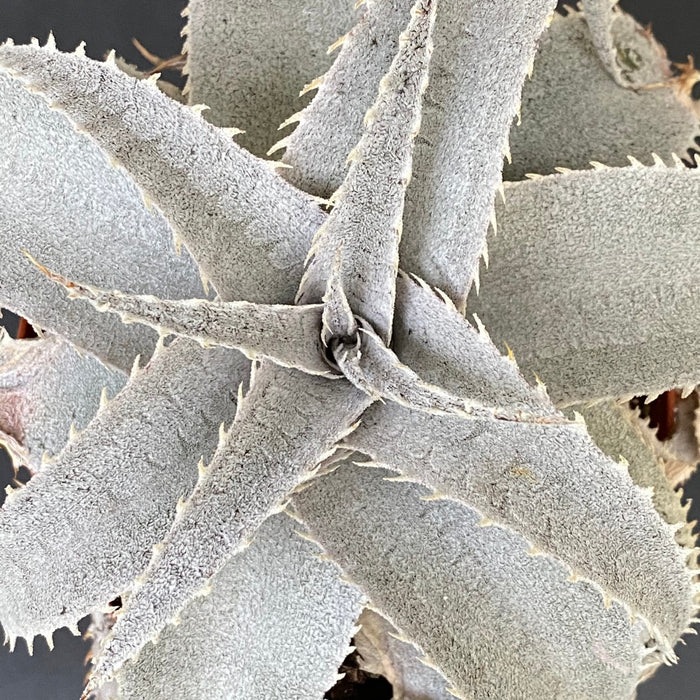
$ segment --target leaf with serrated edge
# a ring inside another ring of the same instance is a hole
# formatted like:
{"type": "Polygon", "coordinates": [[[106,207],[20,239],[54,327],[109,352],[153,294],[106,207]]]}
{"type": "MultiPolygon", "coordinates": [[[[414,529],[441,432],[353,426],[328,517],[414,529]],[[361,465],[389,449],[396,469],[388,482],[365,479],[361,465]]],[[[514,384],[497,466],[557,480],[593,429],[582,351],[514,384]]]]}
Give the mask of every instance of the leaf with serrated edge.
{"type": "Polygon", "coordinates": [[[298,91],[330,67],[332,60],[326,49],[352,26],[352,3],[346,0],[252,0],[242,3],[225,0],[189,0],[185,47],[187,58],[188,89],[190,102],[211,107],[210,120],[219,126],[241,128],[246,132],[237,140],[251,152],[261,155],[277,140],[276,131],[282,120],[303,107],[298,91]]]}
{"type": "Polygon", "coordinates": [[[673,387],[695,385],[700,378],[697,347],[700,324],[698,297],[700,229],[695,204],[700,198],[700,171],[659,165],[575,172],[505,185],[506,204],[497,206],[499,234],[490,240],[491,263],[482,276],[482,292],[469,298],[468,308],[479,315],[497,345],[508,342],[524,372],[536,371],[557,403],[565,404],[595,399],[654,394],[673,387]]]}
{"type": "Polygon", "coordinates": [[[451,501],[426,502],[419,499],[428,492],[416,485],[385,482],[388,472],[343,464],[337,471],[314,482],[294,499],[296,509],[329,555],[368,596],[375,606],[403,633],[420,645],[433,663],[444,672],[458,696],[479,700],[565,697],[592,700],[616,700],[630,696],[639,675],[647,637],[642,622],[631,624],[627,611],[615,602],[606,610],[599,591],[586,582],[569,582],[566,568],[549,557],[529,557],[525,540],[510,530],[497,527],[479,527],[479,513],[451,501]]]}
{"type": "Polygon", "coordinates": [[[454,700],[455,696],[447,691],[448,682],[439,672],[422,661],[425,656],[424,652],[409,642],[402,639],[391,623],[375,611],[367,607],[359,618],[360,630],[355,634],[354,643],[357,650],[359,667],[368,672],[383,676],[391,683],[393,700],[454,700]]]}
{"type": "Polygon", "coordinates": [[[40,338],[28,340],[13,340],[0,328],[0,442],[8,451],[16,468],[23,464],[33,472],[39,470],[45,452],[55,456],[67,442],[71,425],[80,431],[93,418],[99,407],[103,388],[111,399],[123,387],[126,377],[120,372],[109,370],[93,357],[80,355],[71,344],[55,335],[46,333],[40,338]]]}
{"type": "Polygon", "coordinates": [[[136,354],[149,355],[156,343],[156,335],[144,328],[122,326],[116,318],[99,316],[84,301],[73,305],[21,255],[24,248],[61,273],[75,275],[99,285],[113,286],[135,293],[153,293],[174,298],[202,296],[203,292],[196,266],[187,253],[177,256],[168,224],[158,212],[148,210],[138,189],[124,174],[114,169],[99,148],[84,135],[77,133],[64,116],[49,108],[44,100],[28,92],[20,83],[0,73],[0,183],[0,240],[3,250],[0,260],[0,305],[24,316],[42,328],[55,331],[114,366],[128,372],[136,354]]]}
{"type": "Polygon", "coordinates": [[[411,20],[399,39],[399,50],[388,71],[381,81],[377,98],[365,116],[363,136],[349,157],[350,165],[345,181],[334,197],[335,207],[315,236],[298,296],[298,303],[316,302],[335,292],[343,294],[353,312],[363,318],[387,344],[390,338],[395,294],[395,281],[398,268],[398,253],[405,193],[411,174],[413,142],[420,126],[422,96],[428,81],[428,69],[432,47],[431,33],[435,17],[435,1],[419,0],[411,11],[411,20]],[[333,265],[338,267],[339,286],[327,288],[333,265]]]}
{"type": "MultiPolygon", "coordinates": [[[[682,83],[665,78],[653,88],[637,90],[623,88],[616,84],[600,61],[591,40],[587,24],[581,14],[573,12],[565,17],[555,15],[553,22],[542,38],[534,66],[533,78],[523,86],[521,122],[511,128],[510,141],[513,163],[504,165],[504,180],[522,180],[526,173],[551,174],[556,168],[587,169],[591,160],[618,167],[628,165],[628,155],[650,166],[653,162],[652,152],[669,162],[673,153],[684,156],[698,134],[698,113],[689,92],[682,83]]],[[[643,37],[642,30],[629,15],[620,14],[614,26],[621,28],[631,24],[637,31],[636,36],[643,37]]]]}
{"type": "Polygon", "coordinates": [[[290,698],[321,699],[325,691],[334,684],[338,668],[347,653],[364,598],[355,586],[341,581],[336,565],[320,559],[321,550],[313,543],[302,539],[296,531],[304,528],[284,513],[271,517],[261,525],[251,546],[231,559],[212,580],[211,593],[193,601],[184,608],[177,625],[165,628],[155,644],[151,643],[140,652],[137,661],[125,664],[116,676],[120,700],[171,700],[175,698],[264,698],[268,700],[286,700],[290,698]]]}
{"type": "Polygon", "coordinates": [[[371,402],[367,397],[349,384],[306,374],[265,361],[254,374],[249,393],[239,406],[233,425],[222,438],[211,463],[202,469],[198,483],[182,508],[164,542],[155,549],[153,558],[132,592],[118,618],[104,652],[94,670],[87,689],[94,688],[106,679],[174,618],[186,603],[196,596],[231,556],[240,551],[269,514],[282,506],[289,492],[310,476],[310,472],[326,457],[371,402]]]}
{"type": "MultiPolygon", "coordinates": [[[[581,0],[581,7],[589,27],[593,41],[600,59],[616,82],[622,86],[640,87],[659,79],[659,75],[660,59],[665,59],[665,50],[649,36],[650,32],[644,32],[633,30],[621,35],[615,31],[620,12],[617,6],[619,0],[581,0]]],[[[666,76],[670,73],[667,65],[666,76]]]]}
{"type": "MultiPolygon", "coordinates": [[[[631,478],[640,487],[653,489],[652,498],[655,508],[668,524],[686,524],[688,507],[682,505],[680,492],[675,491],[665,476],[663,461],[653,453],[644,439],[640,424],[635,414],[628,406],[618,404],[612,401],[604,401],[591,406],[579,405],[574,407],[585,419],[588,431],[598,447],[611,458],[617,460],[621,457],[626,460],[631,478]]],[[[686,543],[692,545],[690,541],[686,543]]]]}
{"type": "Polygon", "coordinates": [[[322,305],[295,306],[291,305],[265,305],[241,301],[224,302],[195,299],[180,301],[164,300],[151,296],[126,295],[117,291],[108,291],[70,281],[47,270],[48,275],[66,288],[69,296],[89,300],[100,312],[117,312],[125,323],[138,322],[151,326],[162,335],[175,334],[196,340],[205,346],[219,345],[240,350],[250,357],[264,356],[281,365],[296,368],[312,374],[330,374],[330,369],[323,357],[324,349],[321,342],[322,305]]]}
{"type": "Polygon", "coordinates": [[[285,137],[286,150],[281,161],[292,167],[281,172],[286,179],[303,190],[320,197],[330,197],[343,182],[346,172],[346,158],[362,135],[364,116],[376,98],[381,77],[387,72],[398,49],[398,36],[408,23],[413,0],[381,0],[361,4],[356,24],[347,35],[333,64],[323,77],[315,97],[303,111],[290,117],[284,126],[299,122],[292,133],[285,137]]]}
{"type": "MultiPolygon", "coordinates": [[[[649,495],[635,487],[626,470],[598,451],[581,423],[541,424],[459,418],[421,413],[390,403],[374,405],[366,412],[358,429],[346,439],[347,446],[370,455],[374,461],[432,488],[437,496],[455,498],[481,511],[488,518],[512,528],[533,542],[535,547],[560,558],[578,574],[598,583],[605,591],[651,621],[668,648],[680,636],[692,614],[693,589],[690,572],[685,567],[686,552],[674,543],[675,528],[663,522],[655,511],[649,495]]],[[[411,367],[422,376],[459,395],[463,390],[464,362],[459,353],[460,335],[454,335],[446,353],[440,353],[440,332],[436,330],[429,341],[408,327],[396,352],[412,357],[411,367]]],[[[424,323],[442,329],[460,319],[456,311],[444,305],[433,307],[424,323]]],[[[545,400],[534,388],[529,390],[534,399],[545,400]]]]}
{"type": "Polygon", "coordinates": [[[441,288],[462,308],[468,291],[478,271],[478,259],[482,252],[497,187],[500,183],[503,157],[507,150],[509,128],[519,106],[522,85],[535,54],[536,42],[556,4],[554,0],[510,0],[494,3],[477,0],[441,0],[438,10],[435,29],[435,46],[431,60],[431,80],[425,95],[421,131],[415,142],[412,179],[407,192],[403,234],[400,251],[403,269],[418,274],[428,282],[441,288]]]}
{"type": "Polygon", "coordinates": [[[197,459],[213,450],[220,420],[232,417],[238,383],[247,377],[249,362],[239,353],[225,349],[204,350],[191,341],[181,340],[158,350],[146,369],[137,371],[116,398],[101,409],[84,431],[75,436],[53,463],[43,468],[27,485],[11,494],[0,513],[0,568],[3,572],[0,619],[9,638],[49,634],[58,627],[70,625],[123,592],[148,563],[152,546],[165,535],[174,515],[176,501],[190,491],[195,483],[197,459]],[[189,399],[181,401],[182,391],[189,399]]]}
{"type": "MultiPolygon", "coordinates": [[[[46,48],[3,45],[0,49],[0,65],[52,100],[127,171],[164,214],[224,300],[243,299],[254,302],[291,302],[302,271],[302,262],[313,234],[325,217],[313,201],[284,182],[270,167],[232,142],[223,131],[205,122],[198,113],[169,99],[154,86],[129,77],[108,64],[46,48]]],[[[32,250],[35,257],[55,270],[75,279],[86,278],[84,272],[68,271],[32,250]]],[[[105,287],[125,289],[122,285],[87,279],[105,287]]]]}

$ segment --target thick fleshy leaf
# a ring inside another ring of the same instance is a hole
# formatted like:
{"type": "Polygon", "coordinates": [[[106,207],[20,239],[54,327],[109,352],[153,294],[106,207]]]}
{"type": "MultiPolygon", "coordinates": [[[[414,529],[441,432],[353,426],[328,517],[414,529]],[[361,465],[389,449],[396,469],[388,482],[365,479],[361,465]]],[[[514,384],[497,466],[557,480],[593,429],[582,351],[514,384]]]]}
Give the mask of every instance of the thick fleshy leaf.
{"type": "Polygon", "coordinates": [[[134,293],[153,293],[174,298],[202,296],[203,292],[197,269],[188,254],[177,257],[169,226],[160,214],[148,210],[137,187],[122,173],[113,168],[99,148],[84,135],[76,132],[67,119],[6,75],[0,73],[0,124],[3,135],[0,144],[0,239],[3,251],[0,261],[0,305],[33,321],[39,327],[58,332],[117,368],[128,371],[136,354],[150,355],[157,336],[145,328],[124,328],[115,317],[100,316],[85,302],[70,304],[60,291],[31,266],[21,252],[24,248],[59,272],[106,286],[113,286],[134,293]]]}
{"type": "Polygon", "coordinates": [[[99,311],[118,313],[124,323],[140,322],[155,328],[160,335],[175,334],[196,340],[205,346],[219,345],[240,350],[250,357],[267,357],[284,366],[297,368],[312,374],[330,374],[330,368],[324,357],[321,335],[323,307],[319,304],[306,306],[256,304],[242,301],[224,302],[195,299],[180,301],[163,300],[152,296],[126,295],[117,291],[108,291],[70,281],[47,270],[49,277],[66,287],[69,296],[89,300],[99,311]]]}
{"type": "Polygon", "coordinates": [[[383,479],[389,473],[344,464],[334,473],[317,480],[294,499],[294,505],[322,546],[402,633],[418,642],[432,662],[444,672],[458,696],[481,699],[570,698],[593,700],[617,700],[630,696],[640,672],[647,637],[641,622],[632,624],[627,611],[616,602],[606,609],[598,589],[583,581],[570,582],[566,568],[550,558],[529,556],[526,541],[512,531],[498,527],[479,527],[480,514],[455,502],[427,502],[420,499],[428,493],[414,484],[392,484],[383,479]]]}
{"type": "Polygon", "coordinates": [[[109,370],[93,357],[80,355],[70,343],[52,334],[45,334],[40,338],[29,340],[13,340],[0,329],[0,442],[8,451],[16,467],[24,465],[34,472],[40,468],[44,454],[56,455],[68,441],[71,425],[79,430],[84,428],[98,410],[103,389],[107,392],[105,398],[114,396],[124,385],[126,378],[122,373],[109,370]]]}
{"type": "MultiPolygon", "coordinates": [[[[652,490],[652,500],[657,511],[668,524],[686,524],[688,507],[682,505],[680,493],[674,490],[665,475],[663,461],[653,453],[645,439],[643,425],[635,413],[628,406],[609,401],[605,401],[592,406],[577,405],[576,408],[585,419],[588,431],[598,447],[613,459],[623,458],[627,462],[630,475],[636,485],[652,490]]],[[[692,545],[691,540],[686,543],[692,545]]]]}
{"type": "Polygon", "coordinates": [[[357,649],[360,668],[368,672],[384,676],[391,683],[393,700],[454,700],[455,696],[447,691],[448,682],[437,670],[429,666],[422,660],[425,656],[424,652],[408,641],[401,638],[394,627],[383,616],[368,608],[364,610],[359,620],[360,630],[355,634],[354,643],[357,649]]]}
{"type": "Polygon", "coordinates": [[[0,512],[0,568],[3,572],[0,619],[8,636],[33,638],[37,634],[50,635],[57,627],[72,625],[89,612],[98,609],[124,591],[147,564],[153,544],[165,535],[174,515],[176,500],[189,492],[195,483],[197,459],[214,448],[219,421],[233,415],[237,384],[247,376],[248,362],[241,354],[225,349],[204,350],[191,341],[181,340],[158,350],[146,369],[137,371],[113,401],[102,407],[84,431],[75,436],[54,462],[46,465],[27,485],[11,494],[0,512]]]}
{"type": "Polygon", "coordinates": [[[337,59],[322,78],[310,84],[307,89],[317,88],[318,92],[310,104],[303,110],[292,115],[280,128],[299,122],[294,131],[277,145],[287,147],[282,160],[292,168],[281,172],[284,177],[299,188],[320,197],[330,197],[344,181],[347,166],[346,159],[352,148],[358,143],[363,131],[363,117],[376,99],[380,80],[388,70],[397,52],[399,35],[407,25],[413,0],[383,0],[379,2],[361,2],[356,26],[344,37],[337,59]]]}
{"type": "Polygon", "coordinates": [[[418,274],[428,282],[441,288],[462,308],[471,283],[478,273],[478,260],[483,251],[496,190],[500,183],[503,157],[508,147],[508,132],[519,105],[522,85],[535,54],[536,43],[556,5],[555,0],[511,0],[495,3],[472,0],[441,0],[435,27],[435,47],[431,60],[431,78],[426,94],[420,133],[415,143],[413,176],[407,194],[401,250],[402,269],[418,274]]]}
{"type": "MultiPolygon", "coordinates": [[[[405,191],[411,175],[413,142],[420,128],[422,95],[427,85],[436,3],[431,0],[418,0],[411,11],[411,21],[399,40],[399,50],[388,71],[381,81],[377,99],[365,116],[363,136],[351,154],[349,171],[342,186],[333,197],[335,207],[315,236],[298,296],[299,303],[318,301],[334,293],[342,293],[353,312],[363,318],[386,344],[390,341],[405,191]],[[333,267],[337,267],[338,287],[327,286],[333,267]]],[[[344,336],[353,330],[345,329],[344,336]]]]}
{"type": "MultiPolygon", "coordinates": [[[[591,160],[614,166],[627,166],[629,155],[646,164],[652,164],[652,152],[669,161],[672,153],[684,156],[700,132],[697,109],[685,82],[668,80],[668,60],[663,56],[636,53],[637,60],[657,60],[661,74],[652,88],[635,90],[618,86],[601,63],[592,41],[587,23],[581,14],[573,12],[567,16],[555,15],[553,22],[542,38],[534,66],[533,77],[523,87],[521,122],[511,128],[510,141],[513,163],[504,165],[504,177],[508,180],[523,179],[526,173],[551,174],[558,167],[575,169],[586,168],[591,160]]],[[[653,44],[653,38],[627,15],[619,14],[613,27],[618,29],[621,39],[632,36],[653,44]],[[631,26],[635,31],[625,31],[631,26]]]]}
{"type": "Polygon", "coordinates": [[[243,549],[262,522],[273,512],[280,509],[291,491],[310,476],[323,459],[333,453],[335,444],[344,436],[370,403],[367,397],[349,384],[306,374],[265,361],[252,377],[250,392],[240,404],[231,429],[222,433],[219,446],[209,466],[201,468],[198,484],[182,506],[168,535],[156,548],[148,568],[140,577],[118,618],[106,647],[88,684],[89,690],[103,682],[173,620],[184,606],[206,587],[212,576],[224,566],[230,557],[243,549]]]}
{"type": "Polygon", "coordinates": [[[469,310],[477,312],[497,344],[509,343],[524,371],[538,372],[555,401],[562,403],[658,393],[672,387],[694,385],[700,378],[697,343],[700,327],[698,297],[700,229],[695,205],[700,197],[700,171],[683,167],[667,168],[660,164],[653,167],[632,167],[576,172],[506,185],[506,204],[497,206],[499,234],[490,241],[492,262],[483,276],[481,294],[470,297],[469,310]]]}
{"type": "Polygon", "coordinates": [[[426,370],[425,379],[446,390],[450,390],[484,406],[496,407],[502,417],[519,416],[522,420],[559,421],[563,418],[552,405],[543,386],[539,384],[534,388],[526,383],[511,355],[506,358],[500,354],[482,326],[478,331],[468,324],[445,294],[434,291],[424,283],[400,273],[397,282],[396,314],[393,347],[401,361],[414,370],[421,372],[426,370]]]}
{"type": "Polygon", "coordinates": [[[533,543],[533,549],[557,556],[578,575],[599,584],[606,596],[620,599],[635,613],[648,618],[668,650],[685,629],[693,611],[693,585],[685,563],[689,553],[674,543],[675,528],[663,522],[655,510],[649,494],[636,488],[625,469],[600,453],[588,436],[583,425],[557,426],[455,418],[411,411],[395,404],[376,405],[369,409],[356,433],[348,441],[348,445],[369,454],[375,462],[431,488],[438,497],[457,499],[480,511],[486,518],[514,529],[533,543]]]}
{"type": "Polygon", "coordinates": [[[326,49],[352,26],[352,2],[345,0],[253,0],[243,3],[225,0],[189,0],[185,48],[188,58],[185,72],[189,74],[188,90],[191,103],[208,104],[212,111],[210,120],[219,126],[233,126],[246,130],[239,142],[252,152],[261,155],[275,142],[277,129],[282,120],[303,106],[298,93],[305,85],[330,67],[332,60],[326,49]]]}
{"type": "MultiPolygon", "coordinates": [[[[376,404],[367,411],[359,428],[345,440],[348,446],[370,455],[373,461],[401,473],[401,477],[429,486],[438,498],[455,498],[482,512],[485,517],[508,526],[532,542],[535,548],[558,557],[578,575],[594,581],[610,596],[619,598],[633,611],[648,618],[669,650],[692,616],[693,592],[691,573],[686,568],[687,553],[674,542],[675,527],[664,523],[655,511],[649,494],[635,487],[625,467],[615,463],[596,448],[581,422],[547,424],[456,418],[412,411],[394,403],[376,404]]],[[[468,395],[461,378],[466,372],[459,351],[462,336],[445,332],[460,319],[456,311],[445,305],[433,305],[424,323],[430,323],[435,329],[429,341],[409,327],[396,335],[398,356],[411,358],[411,367],[425,378],[458,395],[468,395]],[[452,341],[442,344],[449,350],[440,353],[441,332],[452,341]]],[[[545,400],[534,388],[529,391],[534,400],[545,400]]],[[[467,344],[462,355],[467,357],[467,344]]]]}
{"type": "Polygon", "coordinates": [[[356,587],[340,580],[337,566],[321,559],[316,545],[301,538],[295,531],[303,528],[284,513],[268,519],[260,528],[251,546],[232,559],[212,580],[211,593],[193,601],[182,611],[179,624],[165,629],[156,643],[147,645],[140,653],[137,661],[126,664],[117,675],[120,700],[171,700],[175,698],[206,700],[210,698],[321,699],[325,691],[334,684],[339,666],[347,652],[363,602],[363,596],[356,587]]]}
{"type": "MultiPolygon", "coordinates": [[[[186,244],[222,298],[274,303],[291,301],[302,272],[302,262],[313,234],[325,217],[313,201],[284,182],[269,166],[233,143],[224,131],[206,123],[197,111],[174,102],[149,83],[131,78],[112,66],[75,55],[32,46],[3,46],[0,50],[0,64],[52,100],[126,170],[166,216],[179,237],[186,244]]],[[[34,256],[57,271],[74,279],[86,279],[78,270],[65,271],[37,251],[34,256]]],[[[108,288],[128,290],[123,285],[87,279],[108,288]]]]}
{"type": "Polygon", "coordinates": [[[581,0],[581,6],[590,30],[592,38],[600,59],[616,82],[623,86],[640,87],[659,80],[657,68],[666,57],[665,50],[656,42],[651,40],[650,32],[640,32],[630,24],[626,26],[627,31],[620,32],[620,19],[623,15],[617,6],[619,0],[581,0]]]}

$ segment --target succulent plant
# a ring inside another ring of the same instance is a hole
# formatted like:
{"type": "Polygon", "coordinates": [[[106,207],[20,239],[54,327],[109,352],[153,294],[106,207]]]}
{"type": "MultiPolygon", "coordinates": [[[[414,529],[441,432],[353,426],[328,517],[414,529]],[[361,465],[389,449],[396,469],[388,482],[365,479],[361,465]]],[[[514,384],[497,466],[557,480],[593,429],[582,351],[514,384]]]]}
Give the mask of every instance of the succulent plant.
{"type": "Polygon", "coordinates": [[[555,0],[360,0],[249,2],[190,0],[184,97],[154,74],[148,77],[110,56],[104,63],[37,44],[0,46],[1,218],[0,302],[45,331],[34,341],[1,340],[0,425],[14,459],[34,472],[29,484],[10,491],[0,514],[0,619],[10,644],[43,636],[93,613],[94,659],[85,694],[101,698],[322,698],[353,644],[361,667],[390,680],[396,698],[627,698],[664,661],[695,620],[699,595],[692,525],[663,468],[697,458],[697,441],[663,447],[626,400],[698,384],[699,173],[686,162],[699,120],[690,96],[692,65],[674,72],[654,38],[608,0],[583,0],[583,10],[554,15],[555,0]],[[275,131],[299,124],[275,145],[275,131]]]}

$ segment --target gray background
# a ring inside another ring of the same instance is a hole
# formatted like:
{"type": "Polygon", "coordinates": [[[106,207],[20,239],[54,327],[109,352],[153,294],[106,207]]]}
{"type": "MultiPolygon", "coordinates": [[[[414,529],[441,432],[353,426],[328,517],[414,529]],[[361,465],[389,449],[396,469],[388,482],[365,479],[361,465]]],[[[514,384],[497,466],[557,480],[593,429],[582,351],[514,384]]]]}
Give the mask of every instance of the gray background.
{"type": "MultiPolygon", "coordinates": [[[[44,41],[49,30],[53,29],[60,49],[71,50],[82,40],[86,40],[88,55],[100,59],[111,48],[132,62],[147,67],[130,42],[134,36],[153,52],[164,57],[179,53],[181,46],[179,31],[184,21],[179,17],[186,0],[0,0],[0,42],[10,36],[18,43],[26,43],[33,35],[44,41]]],[[[56,649],[50,654],[43,641],[37,641],[34,657],[29,657],[22,641],[11,657],[4,646],[0,651],[0,700],[78,700],[86,668],[82,663],[87,650],[86,643],[62,630],[55,635],[56,649]]],[[[695,0],[626,0],[620,4],[644,23],[652,21],[655,34],[668,49],[672,60],[683,61],[689,53],[700,57],[700,4],[695,0]]],[[[677,667],[662,669],[640,689],[639,700],[668,700],[697,698],[700,685],[700,642],[698,637],[689,637],[687,647],[678,646],[680,661],[677,667]]],[[[10,470],[4,455],[0,454],[0,488],[4,488],[10,477],[10,470]]],[[[696,478],[689,489],[700,504],[700,478],[696,478]]],[[[12,329],[14,319],[7,313],[1,322],[12,329]]],[[[700,515],[696,508],[695,519],[700,515]]]]}

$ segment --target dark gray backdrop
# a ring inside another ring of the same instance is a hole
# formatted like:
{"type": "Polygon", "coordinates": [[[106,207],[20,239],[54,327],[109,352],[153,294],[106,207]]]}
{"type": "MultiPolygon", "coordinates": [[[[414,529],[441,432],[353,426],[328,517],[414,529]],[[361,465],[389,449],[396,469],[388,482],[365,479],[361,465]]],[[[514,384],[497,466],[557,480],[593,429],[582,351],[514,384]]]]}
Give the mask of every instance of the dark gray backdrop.
{"type": "MultiPolygon", "coordinates": [[[[131,38],[136,37],[153,52],[164,57],[179,53],[181,46],[179,31],[184,21],[179,17],[186,0],[0,0],[0,42],[10,36],[18,43],[26,43],[33,35],[44,41],[50,29],[54,31],[59,48],[70,51],[82,40],[87,41],[87,53],[94,58],[101,58],[111,48],[130,61],[148,67],[131,44],[131,38]]],[[[43,641],[37,641],[34,657],[29,657],[22,642],[12,656],[4,646],[0,651],[0,700],[78,700],[85,671],[83,659],[87,651],[86,643],[62,630],[56,634],[56,650],[50,654],[43,641]]],[[[700,4],[695,0],[623,0],[620,4],[644,23],[652,22],[655,34],[668,49],[671,60],[682,61],[690,54],[700,57],[700,4]]],[[[639,700],[676,700],[697,698],[700,687],[700,643],[697,637],[690,637],[687,647],[679,646],[680,664],[674,668],[660,670],[653,679],[640,689],[639,700]]],[[[4,455],[0,455],[0,490],[9,481],[10,471],[4,455]]],[[[2,322],[12,330],[13,320],[7,312],[2,322]]],[[[692,493],[700,492],[698,478],[691,486],[692,493]]]]}

